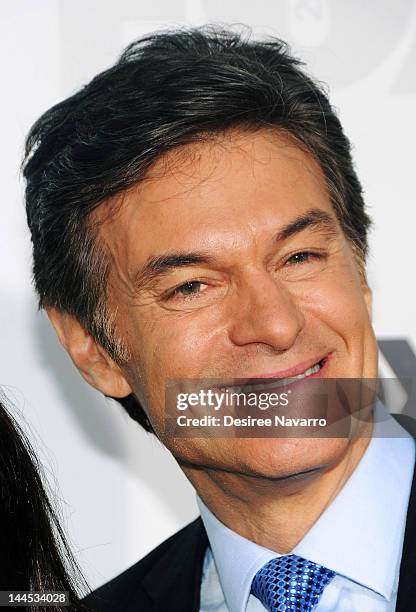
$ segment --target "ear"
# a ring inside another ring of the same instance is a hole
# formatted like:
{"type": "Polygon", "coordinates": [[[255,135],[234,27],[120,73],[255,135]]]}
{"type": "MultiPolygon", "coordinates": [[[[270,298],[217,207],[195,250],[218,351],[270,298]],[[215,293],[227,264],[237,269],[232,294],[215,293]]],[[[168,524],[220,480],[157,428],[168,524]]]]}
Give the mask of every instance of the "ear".
{"type": "Polygon", "coordinates": [[[73,362],[87,382],[106,396],[119,397],[125,397],[131,393],[132,389],[119,366],[115,363],[107,353],[72,315],[51,307],[46,309],[49,318],[58,336],[59,340],[70,356],[73,362]]]}

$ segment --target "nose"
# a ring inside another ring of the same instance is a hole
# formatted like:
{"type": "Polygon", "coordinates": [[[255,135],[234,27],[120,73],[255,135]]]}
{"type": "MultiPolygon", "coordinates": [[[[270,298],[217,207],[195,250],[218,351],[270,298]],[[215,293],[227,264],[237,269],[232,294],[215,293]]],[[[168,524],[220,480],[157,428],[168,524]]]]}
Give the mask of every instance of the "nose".
{"type": "Polygon", "coordinates": [[[234,344],[240,346],[252,344],[262,344],[267,345],[276,351],[283,351],[289,349],[293,344],[305,325],[305,317],[297,305],[294,297],[284,283],[272,277],[265,271],[250,274],[239,286],[233,302],[230,320],[229,337],[234,344]]]}

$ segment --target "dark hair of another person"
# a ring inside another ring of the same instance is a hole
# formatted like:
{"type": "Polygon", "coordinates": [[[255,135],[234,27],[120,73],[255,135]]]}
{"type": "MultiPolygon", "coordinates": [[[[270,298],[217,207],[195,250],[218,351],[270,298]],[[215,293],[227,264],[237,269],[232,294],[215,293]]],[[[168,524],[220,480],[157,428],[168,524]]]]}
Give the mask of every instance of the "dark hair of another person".
{"type": "MultiPolygon", "coordinates": [[[[289,136],[313,155],[322,168],[334,210],[363,270],[367,249],[367,231],[371,222],[365,211],[361,187],[352,162],[349,142],[323,88],[306,75],[300,62],[291,55],[285,43],[275,38],[255,42],[243,32],[208,27],[155,33],[132,43],[124,52],[116,64],[96,77],[78,92],[50,109],[34,124],[27,138],[25,165],[27,219],[32,235],[35,285],[39,296],[40,307],[51,306],[71,314],[83,325],[119,364],[127,360],[126,351],[118,339],[107,304],[106,286],[109,273],[109,260],[91,221],[90,213],[102,203],[144,179],[151,165],[165,153],[187,144],[205,141],[234,128],[250,131],[267,128],[289,136]]],[[[131,395],[120,400],[132,418],[152,432],[151,424],[135,397],[131,395]]]]}
{"type": "Polygon", "coordinates": [[[85,588],[86,584],[72,555],[59,521],[45,490],[40,474],[40,466],[33,450],[27,438],[0,398],[0,510],[1,546],[0,591],[33,591],[43,593],[47,591],[68,591],[70,603],[66,608],[59,604],[46,606],[41,605],[33,606],[28,603],[25,609],[31,612],[87,612],[85,606],[80,602],[76,592],[76,584],[85,588]]]}

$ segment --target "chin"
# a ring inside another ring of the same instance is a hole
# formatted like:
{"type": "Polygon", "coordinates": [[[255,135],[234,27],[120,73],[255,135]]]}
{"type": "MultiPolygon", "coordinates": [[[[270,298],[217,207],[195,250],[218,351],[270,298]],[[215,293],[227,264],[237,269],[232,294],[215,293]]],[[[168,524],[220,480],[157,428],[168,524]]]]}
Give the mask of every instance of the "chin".
{"type": "Polygon", "coordinates": [[[226,473],[230,476],[235,475],[270,480],[293,480],[303,478],[308,474],[315,477],[325,470],[335,466],[341,461],[350,443],[350,439],[342,438],[243,438],[237,439],[217,439],[213,445],[213,438],[210,445],[193,445],[193,449],[186,445],[180,444],[172,451],[179,463],[190,468],[202,469],[226,473]]]}
{"type": "Polygon", "coordinates": [[[255,477],[277,480],[282,479],[292,479],[310,473],[319,473],[336,465],[341,461],[350,443],[347,438],[292,438],[266,439],[249,439],[236,441],[235,462],[229,466],[230,471],[240,472],[255,477]]]}

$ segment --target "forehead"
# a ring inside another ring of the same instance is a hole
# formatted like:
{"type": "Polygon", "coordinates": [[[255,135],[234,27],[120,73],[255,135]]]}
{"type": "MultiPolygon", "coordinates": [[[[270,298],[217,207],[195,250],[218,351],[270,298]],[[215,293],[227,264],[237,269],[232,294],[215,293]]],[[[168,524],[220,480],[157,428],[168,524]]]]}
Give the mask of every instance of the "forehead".
{"type": "Polygon", "coordinates": [[[123,261],[127,268],[167,250],[227,247],[250,238],[262,241],[268,232],[276,232],[278,228],[312,207],[317,207],[333,214],[323,174],[320,167],[311,154],[303,150],[291,139],[273,132],[263,130],[253,133],[231,132],[209,141],[185,146],[169,153],[157,161],[150,170],[145,180],[126,193],[116,203],[116,212],[108,216],[100,228],[100,235],[105,241],[117,266],[123,261]]]}

